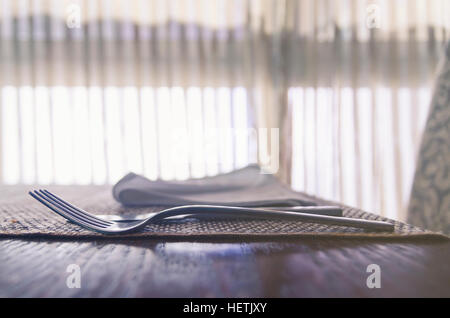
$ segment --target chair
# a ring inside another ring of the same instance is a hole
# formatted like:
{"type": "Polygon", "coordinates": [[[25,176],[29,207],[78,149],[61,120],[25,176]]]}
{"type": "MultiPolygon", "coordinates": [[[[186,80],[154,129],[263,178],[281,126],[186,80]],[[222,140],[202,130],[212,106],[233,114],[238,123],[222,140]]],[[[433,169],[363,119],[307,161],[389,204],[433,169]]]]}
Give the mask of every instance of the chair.
{"type": "Polygon", "coordinates": [[[450,234],[450,42],[447,42],[444,56],[441,62],[431,104],[429,115],[422,140],[415,177],[414,178],[408,214],[408,222],[415,225],[434,231],[440,231],[446,234],[450,234]]]}

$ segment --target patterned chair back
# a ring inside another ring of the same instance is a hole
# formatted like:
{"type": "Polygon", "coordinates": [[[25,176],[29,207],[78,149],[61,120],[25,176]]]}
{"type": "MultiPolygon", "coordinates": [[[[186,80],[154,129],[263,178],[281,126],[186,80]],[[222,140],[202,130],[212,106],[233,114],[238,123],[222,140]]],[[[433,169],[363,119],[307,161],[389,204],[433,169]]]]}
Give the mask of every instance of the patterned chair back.
{"type": "Polygon", "coordinates": [[[408,222],[415,225],[431,230],[440,231],[446,234],[450,234],[450,41],[446,46],[444,57],[440,66],[431,104],[430,111],[421,145],[410,201],[408,215],[408,222]]]}

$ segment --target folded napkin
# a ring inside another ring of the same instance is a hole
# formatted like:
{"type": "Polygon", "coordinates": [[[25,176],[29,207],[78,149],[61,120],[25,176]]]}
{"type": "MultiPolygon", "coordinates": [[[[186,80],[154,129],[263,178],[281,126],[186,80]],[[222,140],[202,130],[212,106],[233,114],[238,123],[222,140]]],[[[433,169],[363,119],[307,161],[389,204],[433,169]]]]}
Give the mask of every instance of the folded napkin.
{"type": "Polygon", "coordinates": [[[119,181],[113,188],[113,195],[116,200],[126,206],[172,206],[197,204],[208,205],[226,205],[248,207],[283,206],[316,205],[310,198],[298,193],[283,185],[272,174],[262,174],[258,165],[251,165],[244,168],[228,173],[200,179],[192,179],[184,181],[165,181],[159,180],[153,181],[134,173],[129,173],[119,181]]]}

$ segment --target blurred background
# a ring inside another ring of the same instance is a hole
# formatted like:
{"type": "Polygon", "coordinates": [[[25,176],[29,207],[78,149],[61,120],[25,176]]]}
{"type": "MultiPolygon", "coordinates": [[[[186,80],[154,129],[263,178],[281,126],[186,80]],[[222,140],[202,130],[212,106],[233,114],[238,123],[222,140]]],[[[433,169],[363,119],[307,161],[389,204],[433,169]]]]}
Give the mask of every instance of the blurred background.
{"type": "Polygon", "coordinates": [[[429,109],[436,67],[444,43],[450,39],[450,0],[440,0],[100,0],[0,0],[0,182],[6,184],[113,184],[130,170],[153,179],[175,179],[198,178],[230,171],[258,161],[258,137],[254,134],[244,134],[258,128],[279,128],[280,163],[277,176],[295,189],[401,220],[405,220],[418,149],[429,109]]]}

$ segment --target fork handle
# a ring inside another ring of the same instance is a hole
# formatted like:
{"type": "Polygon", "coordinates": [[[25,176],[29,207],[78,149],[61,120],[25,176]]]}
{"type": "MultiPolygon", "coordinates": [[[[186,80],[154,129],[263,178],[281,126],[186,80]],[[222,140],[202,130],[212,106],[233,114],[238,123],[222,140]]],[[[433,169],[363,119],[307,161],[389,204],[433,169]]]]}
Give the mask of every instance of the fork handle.
{"type": "Polygon", "coordinates": [[[191,205],[187,206],[181,206],[168,209],[157,214],[148,220],[149,222],[160,219],[164,219],[171,216],[182,215],[194,215],[203,214],[208,212],[218,214],[231,215],[236,214],[236,216],[247,216],[253,218],[299,221],[310,223],[315,223],[360,228],[378,231],[386,231],[390,232],[394,231],[394,225],[388,222],[367,220],[353,218],[329,216],[323,215],[295,212],[270,210],[268,209],[221,206],[202,205],[191,205]]]}
{"type": "Polygon", "coordinates": [[[285,211],[305,213],[322,215],[335,216],[341,216],[343,215],[342,208],[338,206],[293,206],[291,207],[271,207],[257,208],[259,209],[266,210],[285,211]]]}

